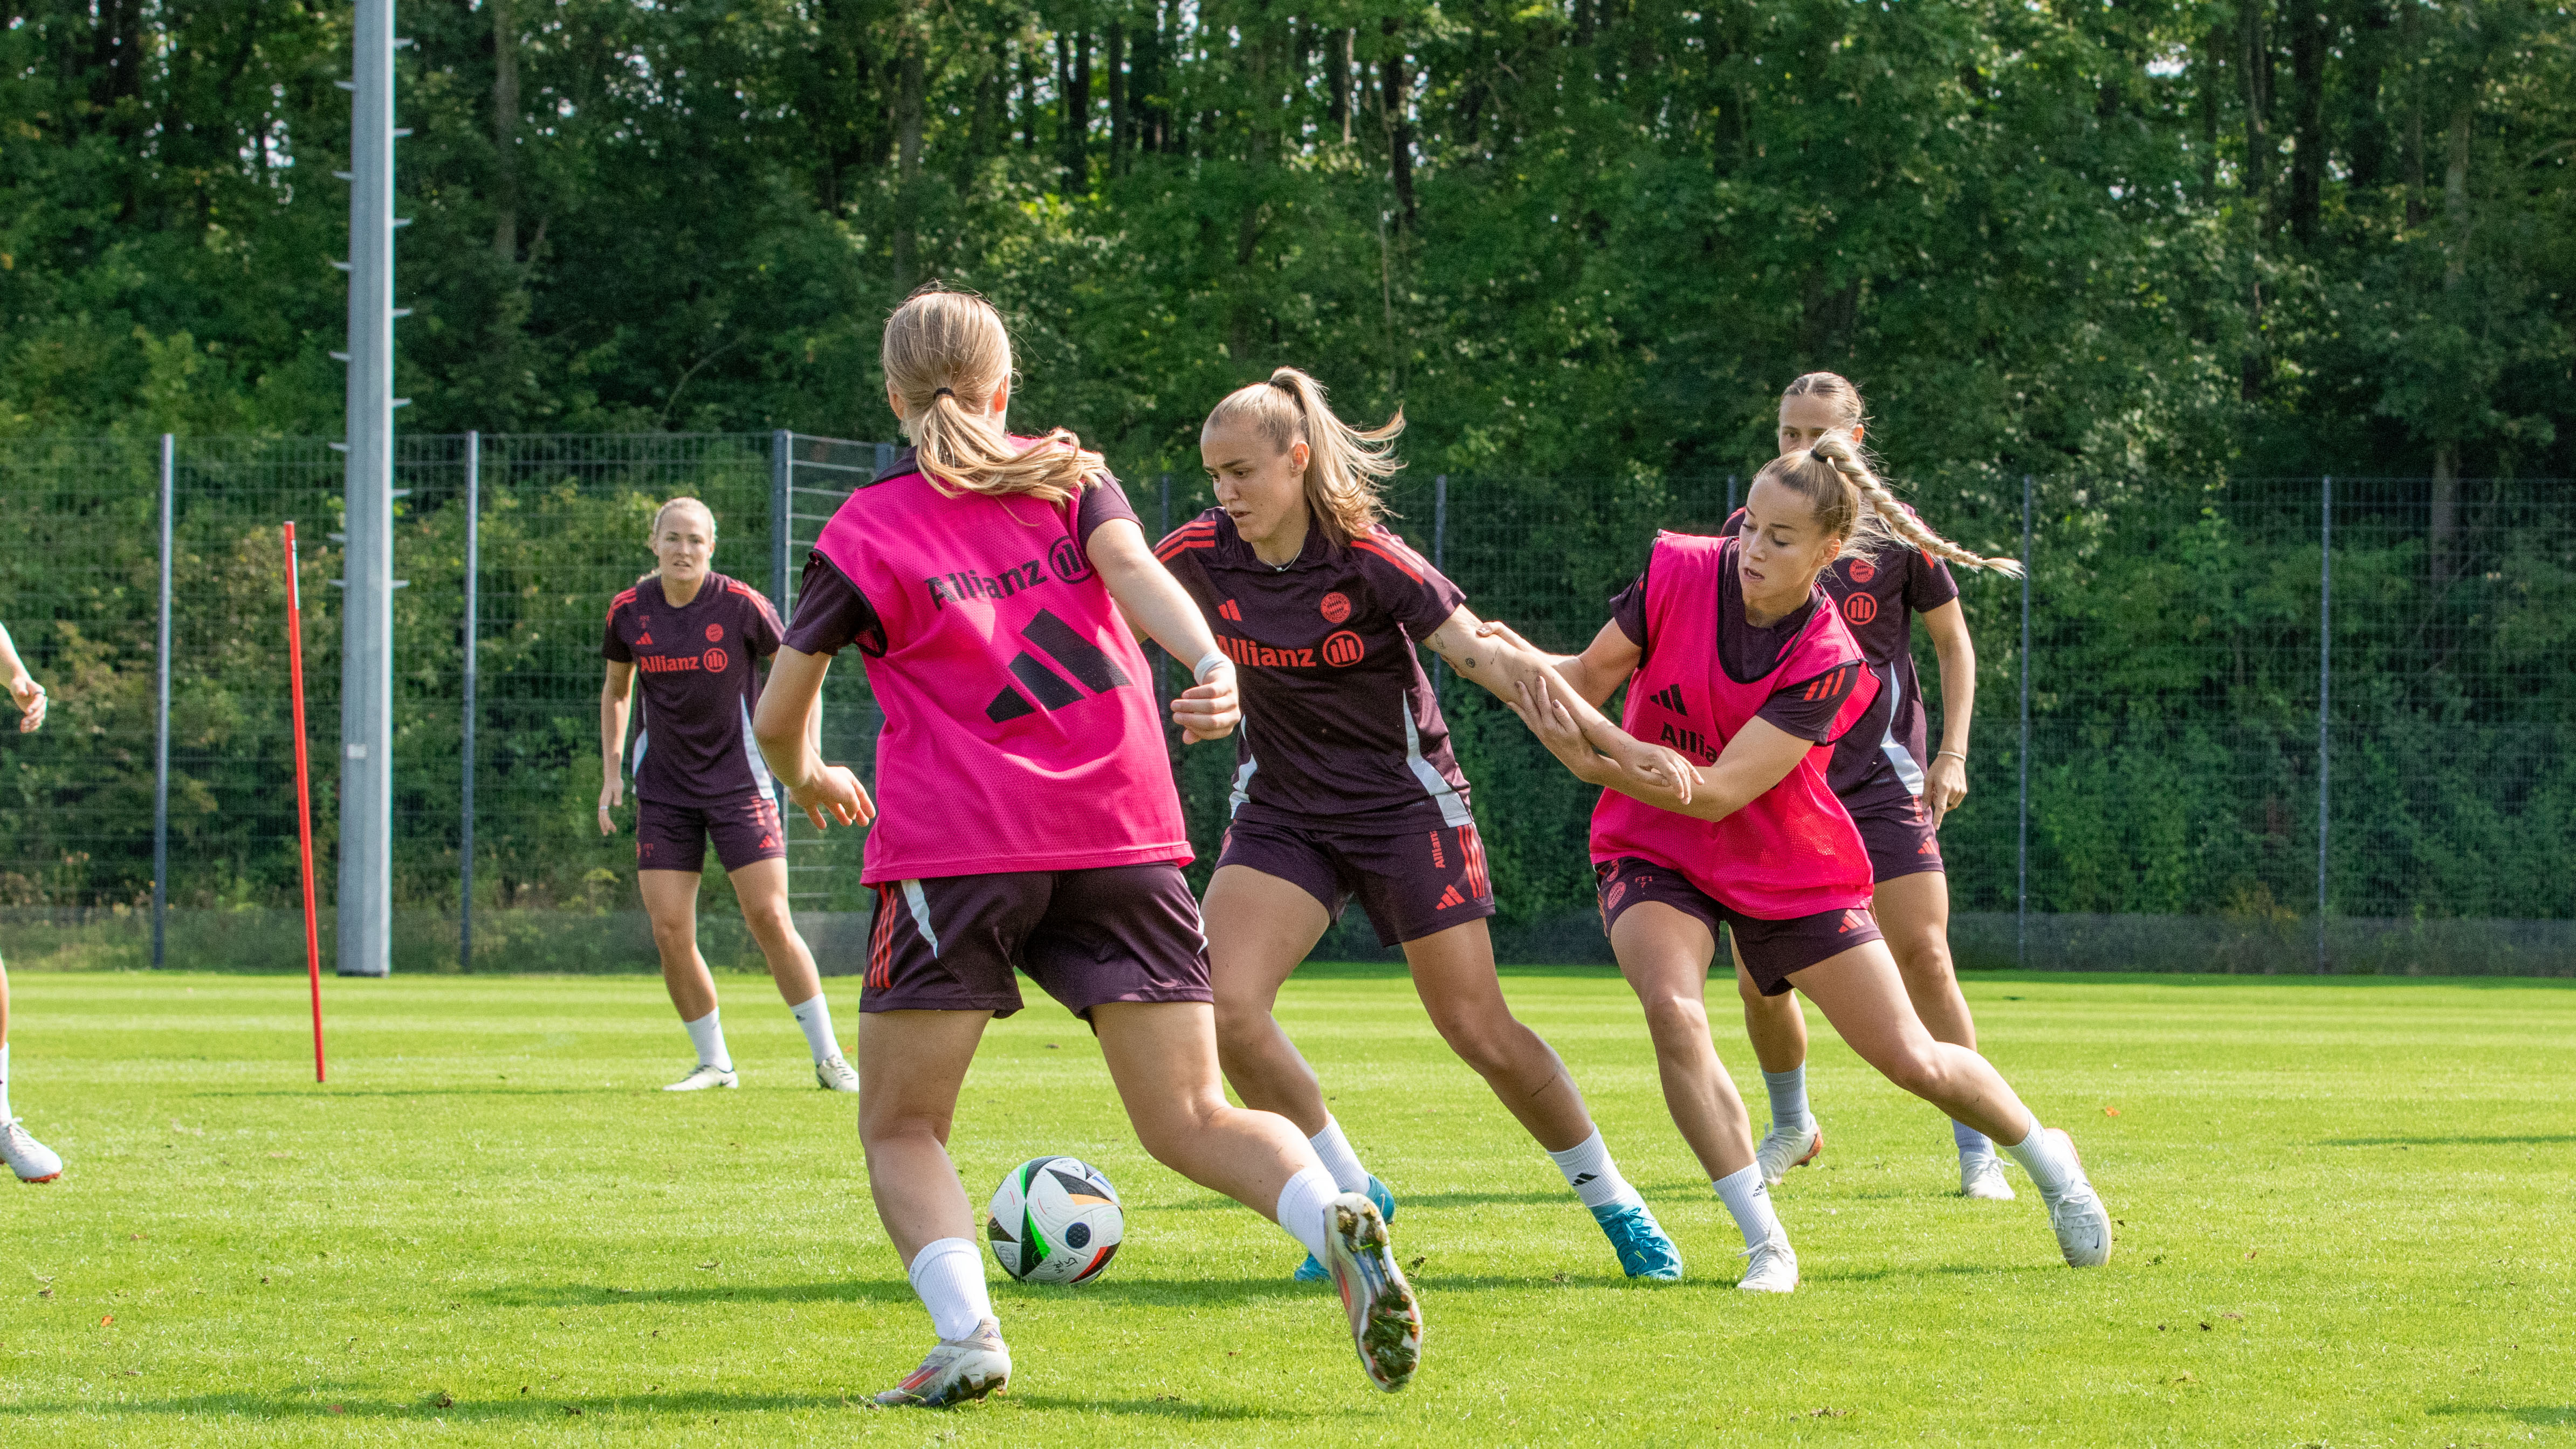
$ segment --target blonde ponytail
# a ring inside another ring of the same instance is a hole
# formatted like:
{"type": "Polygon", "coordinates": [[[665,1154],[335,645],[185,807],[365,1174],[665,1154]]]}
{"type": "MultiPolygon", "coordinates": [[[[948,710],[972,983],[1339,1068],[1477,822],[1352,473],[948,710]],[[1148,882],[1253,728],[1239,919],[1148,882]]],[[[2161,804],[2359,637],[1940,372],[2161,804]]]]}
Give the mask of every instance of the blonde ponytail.
{"type": "Polygon", "coordinates": [[[1404,429],[1402,409],[1377,429],[1364,431],[1347,425],[1330,409],[1326,388],[1299,368],[1281,366],[1265,382],[1244,386],[1220,401],[1207,418],[1207,426],[1241,422],[1257,429],[1278,454],[1301,442],[1308,444],[1309,456],[1303,477],[1303,490],[1308,509],[1330,544],[1338,547],[1368,534],[1385,514],[1380,484],[1404,466],[1391,452],[1391,443],[1404,429]]]}
{"type": "Polygon", "coordinates": [[[1075,434],[1059,427],[1018,448],[985,410],[985,404],[1009,383],[1013,360],[1007,331],[998,312],[981,297],[933,282],[916,291],[889,317],[881,348],[881,365],[905,435],[914,443],[919,471],[943,494],[973,493],[991,497],[1034,496],[1054,505],[1075,496],[1106,468],[1102,455],[1084,448],[1075,434]]]}
{"type": "MultiPolygon", "coordinates": [[[[1864,521],[1852,531],[1843,556],[1850,557],[1866,535],[1890,538],[1956,565],[1974,569],[1990,569],[2015,578],[2024,572],[2018,559],[1980,556],[1930,529],[1917,515],[1903,506],[1847,436],[1831,432],[1818,440],[1809,455],[1826,462],[1856,495],[1864,521]]],[[[1877,548],[1860,548],[1861,553],[1875,553],[1877,548]]]]}

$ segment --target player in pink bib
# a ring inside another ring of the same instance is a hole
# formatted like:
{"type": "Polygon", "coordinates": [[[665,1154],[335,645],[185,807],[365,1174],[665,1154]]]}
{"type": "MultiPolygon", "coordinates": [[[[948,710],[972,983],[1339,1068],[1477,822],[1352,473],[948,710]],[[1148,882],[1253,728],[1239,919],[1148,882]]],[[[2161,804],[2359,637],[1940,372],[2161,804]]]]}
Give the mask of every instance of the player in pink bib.
{"type": "Polygon", "coordinates": [[[862,875],[878,896],[861,1001],[859,1127],[873,1200],[940,1340],[920,1366],[877,1403],[942,1407],[1001,1389],[1012,1368],[985,1285],[976,1219],[945,1148],[961,1087],[987,1021],[1019,1010],[1018,971],[1089,1023],[1142,1145],[1157,1161],[1272,1218],[1331,1269],[1363,1367],[1380,1388],[1402,1388],[1418,1363],[1421,1319],[1375,1204],[1340,1190],[1299,1130],[1279,1115],[1229,1106],[1219,1077],[1205,938],[1180,866],[1191,858],[1146,664],[1124,620],[1194,666],[1197,684],[1172,702],[1172,717],[1191,741],[1226,736],[1239,719],[1234,672],[1190,600],[1156,559],[1102,460],[1061,429],[1031,440],[1004,431],[1013,361],[1001,317],[980,298],[930,286],[889,318],[882,349],[888,402],[914,444],[883,477],[852,492],[821,535],[754,729],[770,767],[817,826],[873,821],[862,875]],[[882,813],[848,769],[819,760],[809,721],[832,655],[856,643],[885,720],[876,766],[882,813]]]}
{"type": "Polygon", "coordinates": [[[1740,534],[1725,539],[1660,535],[1641,583],[1644,644],[1613,621],[1579,657],[1529,655],[1513,708],[1578,777],[1607,787],[1593,817],[1592,844],[1604,923],[1624,973],[1646,1008],[1668,1104],[1682,1133],[1747,1232],[1745,1289],[1794,1290],[1797,1260],[1769,1202],[1744,1109],[1711,1044],[1703,994],[1721,923],[1728,928],[1737,962],[1766,995],[1804,991],[1857,1054],[1897,1084],[2008,1147],[2040,1188],[2066,1262],[2094,1266],[2110,1255],[2109,1219],[2064,1131],[2043,1128],[1989,1063],[1970,1049],[1936,1041],[1921,1023],[1869,910],[1873,871],[1859,832],[1827,781],[1830,748],[1875,700],[1876,678],[1816,578],[1836,558],[1881,549],[1889,535],[1874,480],[1847,440],[1829,435],[1812,450],[1774,460],[1755,477],[1740,534]],[[1697,768],[1680,782],[1623,767],[1641,739],[1680,750],[1697,768]],[[1624,729],[1594,708],[1625,681],[1624,729]]]}

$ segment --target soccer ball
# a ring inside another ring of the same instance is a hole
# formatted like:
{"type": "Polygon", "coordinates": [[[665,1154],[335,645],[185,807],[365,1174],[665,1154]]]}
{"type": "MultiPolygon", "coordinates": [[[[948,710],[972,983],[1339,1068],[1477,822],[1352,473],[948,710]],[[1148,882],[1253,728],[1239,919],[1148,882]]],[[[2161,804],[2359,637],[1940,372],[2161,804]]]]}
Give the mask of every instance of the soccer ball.
{"type": "Polygon", "coordinates": [[[1123,1213],[1115,1190],[1100,1171],[1072,1157],[1052,1156],[1032,1159],[1009,1172],[991,1197],[986,1230],[990,1246],[1001,1268],[1017,1281],[1063,1284],[1085,1282],[1106,1268],[1123,1238],[1123,1213]]]}

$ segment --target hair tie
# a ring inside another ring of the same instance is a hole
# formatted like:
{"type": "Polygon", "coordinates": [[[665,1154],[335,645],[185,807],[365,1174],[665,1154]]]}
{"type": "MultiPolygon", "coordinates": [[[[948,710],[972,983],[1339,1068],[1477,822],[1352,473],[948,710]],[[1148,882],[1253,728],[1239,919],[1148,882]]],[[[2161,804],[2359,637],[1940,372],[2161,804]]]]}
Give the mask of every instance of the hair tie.
{"type": "Polygon", "coordinates": [[[932,395],[934,400],[941,396],[948,396],[952,398],[955,396],[952,389],[943,386],[935,389],[932,395]]]}

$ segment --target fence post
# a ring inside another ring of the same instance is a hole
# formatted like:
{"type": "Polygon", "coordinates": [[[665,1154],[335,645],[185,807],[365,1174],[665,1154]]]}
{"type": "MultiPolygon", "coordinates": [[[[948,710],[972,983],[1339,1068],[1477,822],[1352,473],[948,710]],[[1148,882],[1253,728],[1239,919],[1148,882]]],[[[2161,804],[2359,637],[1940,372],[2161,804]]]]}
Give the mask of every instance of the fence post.
{"type": "MultiPolygon", "coordinates": [[[[1172,532],[1172,475],[1166,471],[1159,477],[1159,527],[1154,539],[1158,543],[1172,532]]],[[[1167,675],[1168,654],[1158,647],[1154,653],[1156,692],[1159,713],[1168,718],[1169,693],[1167,675]]]]}
{"type": "Polygon", "coordinates": [[[472,970],[477,690],[479,631],[477,584],[479,571],[479,431],[469,431],[466,436],[465,473],[465,534],[463,576],[462,669],[460,844],[461,848],[459,970],[468,972],[472,970]]]}
{"type": "MultiPolygon", "coordinates": [[[[1448,511],[1448,476],[1444,473],[1435,476],[1433,545],[1432,558],[1435,571],[1446,574],[1445,553],[1446,520],[1448,511]]],[[[1434,703],[1438,703],[1445,691],[1446,661],[1435,654],[1433,662],[1434,703]]]]}
{"type": "Polygon", "coordinates": [[[2017,904],[2017,964],[2026,969],[2028,965],[2030,774],[2032,657],[2032,589],[2033,485],[2030,475],[2023,475],[2021,636],[2018,769],[2017,904]]]}
{"type": "Polygon", "coordinates": [[[1737,508],[1737,497],[1738,475],[1730,473],[1727,478],[1726,505],[1725,515],[1720,522],[1722,528],[1725,517],[1731,517],[1737,508]]]}
{"type": "Polygon", "coordinates": [[[2318,835],[2317,936],[2316,970],[2320,974],[2330,974],[2331,966],[2327,937],[2330,876],[2330,813],[2329,806],[2330,756],[2329,704],[2331,665],[2331,591],[2332,478],[2328,475],[2322,478],[2321,505],[2320,645],[2318,727],[2318,788],[2317,823],[2318,835]]]}
{"type": "Polygon", "coordinates": [[[772,599],[783,620],[788,608],[788,576],[792,530],[790,473],[791,467],[792,433],[784,429],[773,431],[771,446],[771,499],[772,599]]]}
{"type": "Polygon", "coordinates": [[[172,634],[172,593],[175,491],[175,436],[166,432],[161,438],[160,481],[160,546],[156,664],[156,732],[153,843],[152,966],[161,969],[165,964],[168,854],[168,812],[172,634]]]}

